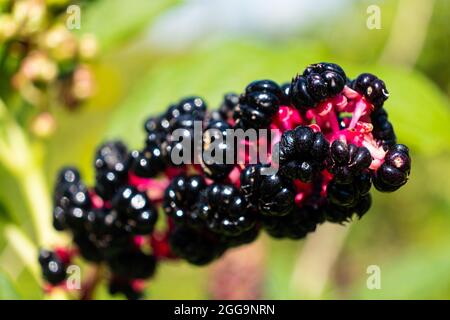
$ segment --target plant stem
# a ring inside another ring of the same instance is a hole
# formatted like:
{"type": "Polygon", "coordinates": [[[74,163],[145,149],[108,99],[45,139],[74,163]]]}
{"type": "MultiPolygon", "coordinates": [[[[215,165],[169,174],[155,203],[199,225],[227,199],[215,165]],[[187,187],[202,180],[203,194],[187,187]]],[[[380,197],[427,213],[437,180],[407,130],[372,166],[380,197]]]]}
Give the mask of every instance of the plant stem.
{"type": "Polygon", "coordinates": [[[95,266],[91,271],[91,272],[82,286],[82,291],[80,295],[80,300],[92,300],[95,290],[101,279],[101,275],[102,271],[100,266],[95,266]]]}
{"type": "Polygon", "coordinates": [[[423,1],[421,0],[399,0],[396,16],[388,39],[380,58],[380,64],[390,64],[401,65],[408,68],[412,68],[415,64],[420,54],[425,43],[428,28],[433,12],[434,4],[434,0],[423,1]],[[405,32],[405,30],[414,30],[414,32],[405,32]]]}
{"type": "Polygon", "coordinates": [[[298,256],[291,281],[292,289],[296,298],[300,297],[302,298],[317,299],[321,297],[324,289],[327,284],[332,268],[336,261],[345,242],[345,239],[351,226],[344,226],[326,223],[319,227],[314,234],[309,235],[303,247],[301,252],[298,256]]]}
{"type": "Polygon", "coordinates": [[[4,236],[8,243],[11,248],[20,259],[36,280],[38,282],[40,282],[39,269],[37,263],[37,252],[35,244],[15,225],[9,225],[4,228],[4,236]]]}
{"type": "Polygon", "coordinates": [[[30,216],[36,240],[38,245],[50,245],[57,237],[56,233],[52,228],[49,217],[52,210],[43,172],[38,166],[31,166],[25,171],[21,172],[21,176],[19,182],[24,194],[25,199],[29,208],[30,216]]]}

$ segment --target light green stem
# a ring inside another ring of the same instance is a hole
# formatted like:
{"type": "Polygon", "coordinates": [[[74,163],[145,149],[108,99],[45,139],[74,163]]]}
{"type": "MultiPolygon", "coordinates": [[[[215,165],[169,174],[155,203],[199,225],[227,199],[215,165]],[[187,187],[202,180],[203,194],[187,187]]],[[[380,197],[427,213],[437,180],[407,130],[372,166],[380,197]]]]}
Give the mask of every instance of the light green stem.
{"type": "Polygon", "coordinates": [[[37,166],[33,166],[22,172],[19,182],[24,194],[24,197],[27,203],[37,245],[50,245],[57,237],[56,233],[52,228],[50,220],[51,206],[44,175],[41,169],[37,166]]]}
{"type": "Polygon", "coordinates": [[[17,226],[13,225],[9,225],[4,228],[4,236],[7,241],[10,247],[20,259],[24,265],[30,272],[33,275],[37,282],[40,282],[40,273],[37,262],[37,253],[36,246],[17,226]]]}

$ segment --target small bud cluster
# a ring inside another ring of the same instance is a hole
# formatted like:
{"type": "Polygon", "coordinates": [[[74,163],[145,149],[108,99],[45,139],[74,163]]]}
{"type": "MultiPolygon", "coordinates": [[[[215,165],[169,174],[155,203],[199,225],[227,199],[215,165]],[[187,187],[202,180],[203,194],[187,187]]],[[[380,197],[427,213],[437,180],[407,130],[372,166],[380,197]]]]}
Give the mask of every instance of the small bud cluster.
{"type": "Polygon", "coordinates": [[[51,97],[58,97],[59,103],[70,109],[74,109],[94,94],[94,79],[89,63],[95,56],[97,52],[97,43],[94,37],[88,33],[77,37],[66,25],[67,14],[65,9],[70,5],[70,1],[60,1],[53,3],[48,3],[43,0],[18,0],[16,1],[8,1],[2,5],[0,16],[0,44],[4,47],[0,69],[2,76],[7,78],[8,84],[15,91],[29,104],[40,109],[48,106],[48,102],[51,97]]]}

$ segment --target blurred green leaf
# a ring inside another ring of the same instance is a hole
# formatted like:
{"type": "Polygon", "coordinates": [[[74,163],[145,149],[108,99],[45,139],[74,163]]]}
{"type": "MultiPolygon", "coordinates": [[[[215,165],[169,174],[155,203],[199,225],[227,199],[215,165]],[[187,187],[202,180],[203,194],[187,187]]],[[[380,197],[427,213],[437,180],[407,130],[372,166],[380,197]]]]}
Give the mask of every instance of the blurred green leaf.
{"type": "Polygon", "coordinates": [[[434,84],[420,73],[403,71],[392,69],[388,69],[382,74],[386,74],[386,82],[391,94],[386,106],[395,128],[400,141],[404,140],[412,149],[431,155],[440,152],[450,150],[450,132],[448,125],[450,122],[450,106],[447,99],[434,84]]]}
{"type": "Polygon", "coordinates": [[[13,284],[11,280],[4,272],[0,270],[0,300],[15,300],[20,299],[20,297],[13,284]]]}
{"type": "Polygon", "coordinates": [[[106,50],[119,45],[134,36],[151,23],[152,19],[170,6],[177,2],[177,0],[160,0],[156,1],[142,0],[133,0],[132,2],[120,0],[107,0],[102,1],[98,1],[86,8],[86,12],[82,14],[82,24],[81,33],[91,32],[95,33],[102,48],[106,50]]]}
{"type": "Polygon", "coordinates": [[[371,290],[367,289],[365,281],[358,283],[358,286],[349,291],[353,293],[352,298],[361,299],[429,299],[438,298],[450,294],[450,256],[447,254],[450,249],[446,243],[440,250],[431,250],[428,248],[415,248],[413,252],[407,252],[395,259],[392,259],[380,266],[381,270],[381,289],[377,290],[371,290]]]}

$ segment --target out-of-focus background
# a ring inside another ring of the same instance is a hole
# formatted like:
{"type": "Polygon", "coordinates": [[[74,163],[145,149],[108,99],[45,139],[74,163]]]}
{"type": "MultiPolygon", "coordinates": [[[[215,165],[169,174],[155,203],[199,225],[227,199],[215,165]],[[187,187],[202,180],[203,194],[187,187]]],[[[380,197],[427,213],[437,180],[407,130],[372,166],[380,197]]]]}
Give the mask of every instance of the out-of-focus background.
{"type": "MultiPolygon", "coordinates": [[[[68,164],[79,166],[86,181],[92,184],[94,147],[105,138],[122,138],[132,147],[140,147],[143,140],[142,124],[146,117],[159,112],[184,95],[196,94],[205,98],[211,108],[217,107],[224,92],[240,92],[251,80],[267,78],[286,83],[309,63],[328,61],[340,64],[351,78],[364,71],[374,73],[386,82],[391,95],[385,105],[400,141],[411,147],[413,164],[410,182],[395,194],[374,193],[373,207],[363,219],[348,226],[323,226],[305,241],[272,240],[263,235],[256,244],[232,252],[211,267],[193,267],[180,261],[161,264],[157,274],[148,287],[145,297],[153,299],[241,298],[306,299],[310,298],[355,299],[450,299],[450,86],[449,76],[450,2],[446,0],[344,1],[320,0],[309,1],[287,0],[80,0],[80,28],[70,31],[78,39],[83,38],[86,61],[77,61],[81,88],[75,91],[81,99],[85,93],[91,97],[78,105],[72,96],[62,95],[70,108],[60,106],[61,99],[47,93],[43,101],[17,77],[8,75],[18,57],[7,38],[12,28],[10,22],[25,13],[8,14],[15,2],[30,2],[63,8],[58,15],[64,17],[68,0],[37,1],[2,1],[0,19],[0,299],[39,299],[44,297],[38,275],[36,253],[39,242],[68,241],[63,237],[55,238],[46,228],[51,218],[49,202],[53,179],[59,167],[68,164]],[[366,287],[371,265],[381,270],[381,288],[373,291],[366,287]],[[95,36],[97,45],[84,38],[86,34],[95,36]],[[97,51],[94,57],[89,57],[90,49],[97,51]]],[[[42,78],[54,69],[45,66],[23,70],[24,75],[43,72],[42,78]]],[[[104,286],[99,286],[95,298],[111,298],[104,286]]],[[[64,57],[58,61],[59,79],[64,81],[64,57]]],[[[37,40],[51,47],[57,36],[37,40]]],[[[31,13],[34,18],[40,15],[39,6],[31,13]]],[[[62,46],[70,51],[71,41],[62,46]]],[[[64,50],[55,54],[57,58],[65,54],[64,50]]],[[[69,68],[73,77],[73,61],[69,68]]]]}

